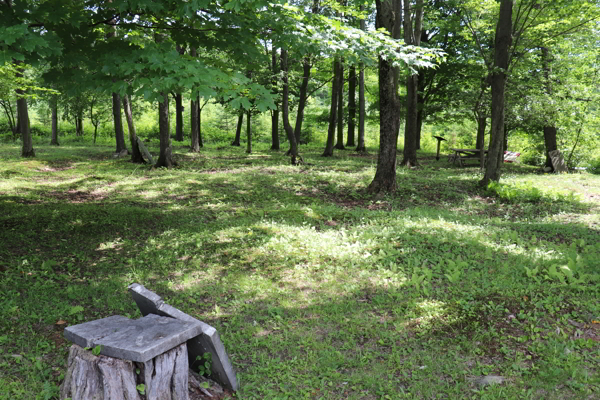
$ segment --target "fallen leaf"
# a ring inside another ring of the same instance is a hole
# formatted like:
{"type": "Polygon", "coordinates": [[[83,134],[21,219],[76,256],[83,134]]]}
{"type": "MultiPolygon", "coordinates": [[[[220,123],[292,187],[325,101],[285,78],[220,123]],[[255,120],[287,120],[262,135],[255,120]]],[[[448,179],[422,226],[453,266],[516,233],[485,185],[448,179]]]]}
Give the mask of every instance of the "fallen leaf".
{"type": "Polygon", "coordinates": [[[59,325],[63,325],[67,323],[67,321],[65,321],[61,319],[61,320],[58,321],[54,324],[59,325]]]}

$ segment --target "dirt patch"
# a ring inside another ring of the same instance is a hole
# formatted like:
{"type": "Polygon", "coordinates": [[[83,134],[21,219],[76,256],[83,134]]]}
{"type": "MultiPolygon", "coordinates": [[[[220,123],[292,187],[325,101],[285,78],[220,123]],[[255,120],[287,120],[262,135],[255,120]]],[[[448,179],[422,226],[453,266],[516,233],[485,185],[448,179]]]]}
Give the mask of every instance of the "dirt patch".
{"type": "Polygon", "coordinates": [[[96,201],[100,201],[105,199],[107,195],[98,193],[93,193],[72,189],[65,192],[52,191],[47,194],[48,197],[59,200],[63,200],[73,204],[77,204],[96,201]]]}

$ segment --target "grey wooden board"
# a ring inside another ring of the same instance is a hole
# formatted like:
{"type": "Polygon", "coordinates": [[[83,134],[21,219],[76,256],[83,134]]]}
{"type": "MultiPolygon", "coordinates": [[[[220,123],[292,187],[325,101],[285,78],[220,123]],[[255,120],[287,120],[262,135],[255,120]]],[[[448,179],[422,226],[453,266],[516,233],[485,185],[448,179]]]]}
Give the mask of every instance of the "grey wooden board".
{"type": "Polygon", "coordinates": [[[91,347],[102,346],[100,354],[111,357],[139,362],[145,362],[185,342],[189,339],[199,335],[202,331],[202,326],[196,322],[178,320],[152,314],[136,320],[130,320],[124,317],[116,316],[73,326],[65,329],[65,337],[82,347],[91,347]]]}
{"type": "Polygon", "coordinates": [[[137,137],[138,146],[140,149],[140,150],[150,164],[154,164],[154,162],[152,156],[149,152],[144,143],[139,137],[137,137]]]}
{"type": "Polygon", "coordinates": [[[130,326],[131,319],[118,315],[113,316],[76,325],[65,328],[64,333],[65,338],[83,348],[90,347],[94,347],[95,341],[103,338],[120,330],[125,329],[130,326]]]}
{"type": "Polygon", "coordinates": [[[184,313],[176,308],[164,303],[160,296],[147,289],[142,285],[135,283],[129,286],[129,290],[142,315],[153,314],[169,317],[185,321],[199,323],[202,327],[202,332],[197,336],[187,341],[188,355],[190,368],[196,369],[200,362],[196,360],[197,356],[201,357],[207,352],[211,354],[211,378],[226,388],[236,391],[238,387],[237,377],[227,353],[215,328],[184,313]]]}
{"type": "Polygon", "coordinates": [[[563,172],[568,173],[568,169],[564,161],[564,160],[563,156],[559,150],[555,150],[548,153],[551,159],[552,164],[554,168],[554,171],[558,173],[562,173],[563,172]]]}

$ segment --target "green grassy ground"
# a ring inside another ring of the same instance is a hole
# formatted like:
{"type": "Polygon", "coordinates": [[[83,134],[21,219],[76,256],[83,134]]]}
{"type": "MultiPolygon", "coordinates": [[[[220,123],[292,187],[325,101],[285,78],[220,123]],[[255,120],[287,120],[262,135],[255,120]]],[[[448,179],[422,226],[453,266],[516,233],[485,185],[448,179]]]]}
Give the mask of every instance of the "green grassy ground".
{"type": "Polygon", "coordinates": [[[508,165],[501,185],[490,192],[477,188],[478,168],[457,168],[428,154],[421,154],[422,167],[414,170],[398,169],[398,192],[387,197],[371,197],[364,190],[374,175],[375,157],[337,151],[335,158],[319,158],[320,149],[302,148],[305,166],[292,167],[283,153],[259,148],[250,156],[238,148],[206,148],[198,155],[176,147],[180,168],[160,171],[112,157],[112,146],[36,146],[36,159],[20,159],[17,146],[1,145],[0,154],[0,399],[53,399],[65,371],[68,344],[61,335],[65,326],[117,314],[134,318],[140,315],[125,288],[136,281],[163,296],[169,303],[218,328],[241,383],[238,399],[599,399],[600,177],[587,174],[541,175],[524,166],[508,165]],[[481,387],[474,382],[486,374],[506,377],[504,384],[481,387]]]}

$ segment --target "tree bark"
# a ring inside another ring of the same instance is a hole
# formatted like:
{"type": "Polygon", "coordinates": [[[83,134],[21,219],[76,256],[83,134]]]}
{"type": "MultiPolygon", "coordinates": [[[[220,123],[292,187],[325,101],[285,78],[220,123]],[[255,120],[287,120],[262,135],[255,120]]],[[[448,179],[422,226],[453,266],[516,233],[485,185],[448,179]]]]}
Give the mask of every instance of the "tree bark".
{"type": "MultiPolygon", "coordinates": [[[[366,152],[365,141],[365,119],[366,115],[365,90],[364,67],[362,62],[359,66],[359,117],[358,138],[358,142],[357,146],[356,151],[361,152],[366,152]]],[[[364,31],[366,28],[365,20],[361,19],[360,22],[360,29],[364,31]]],[[[364,5],[360,4],[360,11],[364,10],[364,5]]]]}
{"type": "Polygon", "coordinates": [[[208,99],[204,101],[204,105],[200,106],[200,97],[197,98],[198,116],[198,135],[199,147],[203,147],[202,123],[202,122],[201,118],[203,109],[206,105],[208,103],[208,99]]]}
{"type": "Polygon", "coordinates": [[[310,74],[312,66],[310,60],[308,56],[305,56],[303,63],[303,73],[302,82],[300,88],[299,99],[296,119],[295,124],[294,132],[297,144],[301,143],[301,138],[300,138],[305,109],[308,97],[307,95],[308,87],[308,83],[310,78],[310,74]]]}
{"type": "Polygon", "coordinates": [[[280,58],[283,84],[282,103],[282,114],[284,129],[286,133],[290,146],[288,153],[290,156],[292,165],[296,165],[299,157],[298,154],[298,149],[295,135],[289,121],[289,90],[288,73],[287,50],[281,48],[281,54],[280,58]]]}
{"type": "Polygon", "coordinates": [[[242,109],[239,113],[238,118],[236,130],[236,135],[234,140],[231,144],[231,146],[241,146],[240,142],[241,138],[241,134],[243,122],[244,114],[243,110],[242,109]]]}
{"type": "Polygon", "coordinates": [[[485,131],[487,127],[487,117],[483,116],[478,116],[477,119],[477,123],[478,127],[477,130],[476,145],[476,149],[483,149],[484,145],[485,131]]]}
{"type": "Polygon", "coordinates": [[[169,99],[167,93],[162,93],[163,98],[158,107],[159,115],[159,125],[160,147],[160,152],[159,157],[154,167],[165,167],[169,168],[178,164],[172,159],[172,150],[170,138],[169,113],[169,99]]]}
{"type": "MultiPolygon", "coordinates": [[[[546,157],[545,167],[550,167],[553,172],[554,168],[549,153],[552,151],[557,150],[557,141],[556,137],[557,133],[557,128],[546,118],[546,124],[543,129],[546,157]]],[[[550,62],[550,53],[548,48],[542,46],[542,57],[546,95],[551,96],[552,94],[552,88],[551,77],[550,77],[552,70],[550,62]]]]}
{"type": "Polygon", "coordinates": [[[325,149],[322,155],[323,157],[333,156],[334,142],[335,140],[338,111],[338,107],[337,102],[339,97],[338,97],[337,93],[339,89],[339,77],[340,61],[336,58],[333,63],[333,71],[334,77],[332,83],[331,105],[330,110],[328,132],[327,140],[325,149]]]}
{"type": "Polygon", "coordinates": [[[199,108],[198,101],[193,98],[190,102],[190,113],[191,135],[191,151],[196,152],[200,151],[199,140],[199,108]]]}
{"type": "Polygon", "coordinates": [[[53,95],[51,100],[52,118],[52,133],[50,145],[52,145],[59,146],[58,133],[58,109],[57,111],[58,105],[57,106],[58,100],[56,95],[53,95]]]}
{"type": "Polygon", "coordinates": [[[123,103],[123,107],[127,123],[131,148],[131,161],[134,163],[144,163],[144,160],[138,144],[136,130],[133,118],[130,100],[128,95],[124,95],[122,99],[123,103]]]}
{"type": "MultiPolygon", "coordinates": [[[[408,167],[417,165],[417,156],[416,152],[417,148],[418,128],[418,99],[419,73],[408,76],[406,83],[406,111],[404,137],[404,144],[403,159],[401,164],[408,167]]],[[[404,29],[405,43],[411,45],[419,46],[421,36],[423,9],[423,0],[417,0],[415,8],[415,12],[414,29],[412,21],[410,6],[410,0],[404,0],[404,29]]]]}
{"type": "Polygon", "coordinates": [[[338,98],[337,107],[337,138],[335,148],[338,149],[343,150],[345,149],[344,142],[344,123],[343,119],[344,113],[344,71],[343,60],[341,58],[338,73],[338,87],[337,94],[338,98]]]}
{"type": "MultiPolygon", "coordinates": [[[[35,153],[29,124],[28,107],[25,92],[21,89],[16,89],[17,99],[17,105],[18,127],[20,130],[22,141],[22,157],[35,157],[35,153]]],[[[16,75],[17,78],[22,78],[23,74],[22,69],[18,68],[16,75]]],[[[20,62],[16,62],[16,64],[20,64],[20,62]]]]}
{"type": "Polygon", "coordinates": [[[348,86],[348,126],[346,146],[355,146],[355,130],[356,108],[356,85],[357,81],[356,76],[356,68],[353,64],[349,69],[348,86]]]}
{"type": "MultiPolygon", "coordinates": [[[[379,87],[380,109],[379,115],[380,125],[380,141],[376,175],[367,189],[370,193],[389,192],[396,190],[396,164],[397,142],[399,127],[399,101],[397,93],[398,77],[398,70],[388,61],[380,57],[378,69],[379,75],[379,87]]],[[[402,21],[402,5],[401,0],[384,1],[376,0],[376,28],[385,28],[395,39],[399,38],[402,21]]]]}
{"type": "Polygon", "coordinates": [[[111,400],[115,399],[132,400],[189,400],[188,385],[189,379],[187,347],[184,343],[144,363],[117,359],[101,355],[96,356],[77,345],[72,345],[70,349],[67,364],[67,373],[60,389],[59,399],[64,400],[68,398],[74,400],[111,400]],[[145,396],[140,395],[136,387],[140,384],[144,385],[145,396]]]}
{"type": "Polygon", "coordinates": [[[543,128],[544,140],[546,152],[546,159],[545,166],[554,169],[553,165],[549,156],[549,152],[559,149],[557,147],[557,128],[553,126],[544,126],[543,128]]]}
{"type": "MultiPolygon", "coordinates": [[[[271,127],[272,141],[271,150],[280,150],[279,129],[279,104],[275,102],[275,110],[271,110],[271,127]]],[[[272,88],[272,93],[276,95],[278,91],[277,86],[278,82],[276,77],[278,73],[277,52],[274,46],[271,50],[272,75],[273,77],[271,82],[272,88]]]]}
{"type": "Polygon", "coordinates": [[[247,146],[246,153],[251,154],[252,152],[252,137],[251,118],[251,110],[247,111],[247,122],[246,126],[247,140],[247,146]]]}
{"type": "Polygon", "coordinates": [[[183,128],[184,121],[183,123],[183,112],[184,108],[182,102],[182,93],[175,93],[176,111],[176,131],[175,140],[181,143],[184,139],[183,128]]]}
{"type": "Polygon", "coordinates": [[[121,99],[119,93],[112,93],[112,106],[114,126],[115,130],[116,146],[116,153],[120,153],[123,151],[128,151],[125,143],[121,112],[121,99]]]}
{"type": "Polygon", "coordinates": [[[512,31],[512,18],[513,0],[501,0],[500,13],[496,29],[495,42],[494,69],[491,79],[492,99],[492,105],[491,116],[492,122],[490,142],[488,149],[488,153],[486,170],[484,177],[479,183],[486,188],[490,181],[499,181],[500,179],[503,156],[502,151],[502,146],[504,138],[505,96],[505,90],[509,60],[509,51],[512,41],[511,33],[512,31]]]}

